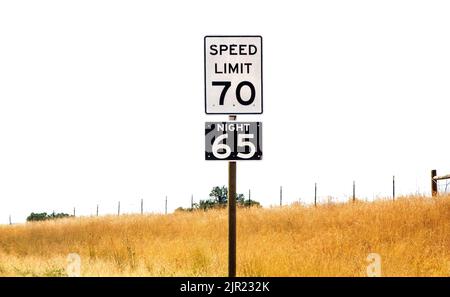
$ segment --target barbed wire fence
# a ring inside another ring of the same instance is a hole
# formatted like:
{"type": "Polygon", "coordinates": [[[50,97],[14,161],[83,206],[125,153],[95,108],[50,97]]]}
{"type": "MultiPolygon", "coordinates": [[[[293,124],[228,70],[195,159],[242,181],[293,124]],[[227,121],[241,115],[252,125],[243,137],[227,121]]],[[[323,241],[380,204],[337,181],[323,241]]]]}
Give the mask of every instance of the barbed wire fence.
{"type": "Polygon", "coordinates": [[[450,179],[446,179],[448,180],[438,180],[437,183],[438,193],[441,195],[450,194],[450,179]]]}
{"type": "MultiPolygon", "coordinates": [[[[115,209],[110,207],[105,211],[102,209],[102,205],[99,203],[93,205],[92,213],[88,214],[84,213],[80,215],[74,206],[72,216],[84,216],[82,217],[113,215],[114,213],[118,216],[130,214],[143,214],[148,213],[149,209],[145,209],[144,199],[139,195],[135,200],[130,200],[118,201],[115,209]]],[[[431,192],[432,196],[445,195],[450,195],[450,175],[437,176],[436,170],[431,170],[431,192]]],[[[317,181],[314,185],[314,195],[311,205],[316,206],[320,204],[328,204],[336,202],[339,200],[337,196],[323,195],[325,194],[319,195],[318,184],[317,181]]],[[[356,192],[356,182],[353,180],[351,195],[342,194],[342,197],[347,197],[349,202],[354,202],[357,200],[362,199],[367,202],[368,199],[358,198],[356,192]]],[[[161,200],[163,206],[157,212],[151,211],[150,213],[168,214],[168,197],[164,196],[161,200]]],[[[290,203],[283,203],[283,186],[280,186],[279,191],[279,207],[290,205],[290,203]]],[[[395,202],[396,194],[396,183],[395,176],[392,176],[392,195],[391,199],[395,202]]],[[[15,224],[14,219],[10,213],[7,222],[11,225],[15,224]]],[[[191,194],[189,201],[192,208],[194,207],[194,196],[191,194]]],[[[300,198],[295,201],[299,204],[304,204],[304,201],[300,198]]],[[[250,198],[250,191],[248,199],[250,198]]],[[[372,201],[375,199],[373,196],[372,201]]]]}
{"type": "Polygon", "coordinates": [[[438,176],[437,174],[437,170],[432,170],[431,173],[431,192],[433,197],[441,195],[446,195],[450,189],[450,174],[446,175],[438,176]]]}

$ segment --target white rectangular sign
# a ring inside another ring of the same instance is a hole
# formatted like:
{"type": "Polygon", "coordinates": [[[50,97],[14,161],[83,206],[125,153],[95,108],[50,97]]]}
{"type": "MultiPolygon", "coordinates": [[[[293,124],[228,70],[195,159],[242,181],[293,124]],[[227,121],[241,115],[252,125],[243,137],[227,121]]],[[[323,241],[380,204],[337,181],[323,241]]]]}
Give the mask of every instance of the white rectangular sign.
{"type": "Polygon", "coordinates": [[[204,43],[205,91],[205,112],[208,114],[260,114],[263,112],[262,77],[262,36],[205,36],[204,43]]]}

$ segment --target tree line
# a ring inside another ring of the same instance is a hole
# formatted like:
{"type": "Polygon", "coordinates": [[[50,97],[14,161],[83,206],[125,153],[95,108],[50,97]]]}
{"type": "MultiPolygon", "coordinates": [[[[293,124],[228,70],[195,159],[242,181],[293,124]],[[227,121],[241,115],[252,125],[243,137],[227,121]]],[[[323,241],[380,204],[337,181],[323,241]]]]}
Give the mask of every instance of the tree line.
{"type": "MultiPolygon", "coordinates": [[[[201,200],[197,203],[193,203],[192,208],[187,208],[179,207],[174,211],[184,211],[205,210],[217,208],[226,208],[228,201],[228,188],[225,186],[215,186],[211,191],[208,199],[201,200]]],[[[236,201],[238,207],[261,207],[260,203],[254,200],[249,199],[245,199],[245,194],[237,194],[236,201]]]]}
{"type": "MultiPolygon", "coordinates": [[[[187,208],[179,207],[174,211],[190,211],[201,210],[205,211],[210,209],[225,208],[228,202],[228,190],[226,186],[215,186],[211,191],[208,199],[201,200],[197,203],[193,203],[191,208],[187,208]]],[[[53,212],[50,214],[45,213],[47,212],[37,213],[32,212],[27,218],[27,222],[38,221],[43,221],[64,218],[75,217],[66,213],[57,213],[53,212]]],[[[246,199],[244,194],[237,194],[236,201],[238,207],[261,207],[260,203],[254,200],[246,199]]]]}

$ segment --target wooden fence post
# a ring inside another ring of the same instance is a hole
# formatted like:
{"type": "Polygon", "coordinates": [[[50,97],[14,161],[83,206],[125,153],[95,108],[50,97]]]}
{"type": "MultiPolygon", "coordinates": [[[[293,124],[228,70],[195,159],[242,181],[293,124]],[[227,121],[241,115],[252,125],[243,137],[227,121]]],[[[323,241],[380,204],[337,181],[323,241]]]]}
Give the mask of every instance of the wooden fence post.
{"type": "Polygon", "coordinates": [[[432,197],[434,197],[438,195],[437,179],[436,181],[435,178],[437,175],[437,170],[431,170],[431,187],[432,197]]]}

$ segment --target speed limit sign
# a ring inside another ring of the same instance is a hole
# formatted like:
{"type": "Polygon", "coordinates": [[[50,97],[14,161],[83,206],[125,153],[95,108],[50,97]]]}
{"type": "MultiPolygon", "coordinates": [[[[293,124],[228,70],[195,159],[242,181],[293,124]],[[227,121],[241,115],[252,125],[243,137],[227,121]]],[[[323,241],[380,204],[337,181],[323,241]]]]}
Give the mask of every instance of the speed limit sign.
{"type": "Polygon", "coordinates": [[[204,40],[205,104],[205,112],[208,114],[261,114],[263,111],[262,74],[262,36],[206,36],[204,40]]]}
{"type": "Polygon", "coordinates": [[[262,160],[262,122],[205,122],[205,160],[262,160]]]}

